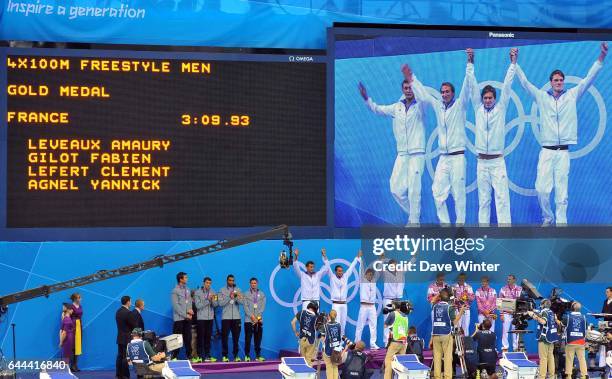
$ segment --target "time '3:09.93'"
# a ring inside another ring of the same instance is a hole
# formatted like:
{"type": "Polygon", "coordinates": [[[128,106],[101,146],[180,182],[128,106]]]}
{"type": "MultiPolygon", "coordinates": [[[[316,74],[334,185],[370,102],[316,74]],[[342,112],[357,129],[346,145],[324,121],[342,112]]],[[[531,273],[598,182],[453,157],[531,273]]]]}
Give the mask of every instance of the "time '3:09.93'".
{"type": "Polygon", "coordinates": [[[223,116],[216,114],[207,114],[197,115],[183,114],[181,117],[181,125],[186,126],[211,126],[220,127],[224,126],[233,127],[247,127],[251,126],[251,118],[247,115],[233,115],[223,116]]]}

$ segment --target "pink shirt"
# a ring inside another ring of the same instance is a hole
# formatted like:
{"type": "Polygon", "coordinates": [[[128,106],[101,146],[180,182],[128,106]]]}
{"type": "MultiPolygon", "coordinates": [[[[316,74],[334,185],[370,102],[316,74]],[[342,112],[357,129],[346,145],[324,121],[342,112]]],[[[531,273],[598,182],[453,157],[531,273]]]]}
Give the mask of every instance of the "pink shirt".
{"type": "Polygon", "coordinates": [[[495,289],[488,287],[486,290],[482,287],[476,291],[475,295],[479,314],[484,314],[485,311],[492,312],[496,309],[496,301],[497,295],[495,289]]]}
{"type": "Polygon", "coordinates": [[[455,294],[455,298],[466,303],[468,307],[468,309],[475,297],[473,289],[470,284],[464,283],[462,286],[457,283],[453,287],[455,294]]]}
{"type": "Polygon", "coordinates": [[[442,284],[438,285],[437,282],[434,282],[428,286],[427,297],[428,302],[431,302],[431,299],[439,294],[439,293],[446,285],[445,281],[442,284]]]}

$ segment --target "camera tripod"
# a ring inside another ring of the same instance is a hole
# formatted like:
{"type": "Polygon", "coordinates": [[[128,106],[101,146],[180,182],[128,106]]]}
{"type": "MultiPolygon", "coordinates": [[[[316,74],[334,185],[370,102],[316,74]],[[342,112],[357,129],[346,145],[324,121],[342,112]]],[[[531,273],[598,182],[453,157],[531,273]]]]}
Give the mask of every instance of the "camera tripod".
{"type": "Polygon", "coordinates": [[[468,374],[467,366],[465,358],[465,349],[464,342],[463,338],[464,336],[460,328],[455,328],[453,332],[454,341],[455,343],[456,349],[455,351],[459,359],[461,370],[462,373],[460,377],[464,379],[467,379],[469,375],[468,374]]]}
{"type": "Polygon", "coordinates": [[[512,330],[508,331],[508,334],[517,334],[518,336],[518,345],[516,349],[517,352],[526,352],[525,344],[524,339],[524,335],[527,334],[533,333],[533,331],[522,329],[514,329],[516,330],[512,330]]]}

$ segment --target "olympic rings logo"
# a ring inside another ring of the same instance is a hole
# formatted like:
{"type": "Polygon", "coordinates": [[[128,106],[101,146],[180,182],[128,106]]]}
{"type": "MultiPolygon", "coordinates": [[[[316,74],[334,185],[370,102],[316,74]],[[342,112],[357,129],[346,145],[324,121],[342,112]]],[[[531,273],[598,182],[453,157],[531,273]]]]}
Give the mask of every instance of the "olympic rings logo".
{"type": "MultiPolygon", "coordinates": [[[[270,274],[269,285],[270,294],[274,301],[280,305],[287,308],[291,308],[295,315],[301,309],[303,303],[300,301],[301,287],[295,292],[291,301],[282,300],[277,293],[274,286],[275,278],[281,268],[278,264],[270,274]]],[[[347,304],[359,296],[360,284],[359,275],[354,269],[350,274],[348,286],[348,291],[347,304]]],[[[321,281],[321,289],[320,302],[332,305],[331,299],[329,295],[331,289],[328,283],[321,281]]],[[[376,288],[376,309],[377,315],[381,313],[383,301],[382,293],[376,288]]],[[[329,261],[330,266],[341,264],[346,266],[350,266],[350,262],[344,259],[337,258],[329,261]]],[[[356,326],[358,322],[347,316],[347,323],[356,326]]],[[[301,271],[305,270],[305,266],[302,262],[298,262],[301,271]]],[[[294,270],[293,267],[289,270],[294,270]]]]}

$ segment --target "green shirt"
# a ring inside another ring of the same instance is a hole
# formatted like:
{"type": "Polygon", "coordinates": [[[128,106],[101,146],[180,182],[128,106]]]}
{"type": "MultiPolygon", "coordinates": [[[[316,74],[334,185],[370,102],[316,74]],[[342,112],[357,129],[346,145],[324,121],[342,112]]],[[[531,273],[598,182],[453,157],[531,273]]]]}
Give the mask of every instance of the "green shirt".
{"type": "Polygon", "coordinates": [[[146,352],[149,357],[149,359],[153,360],[152,357],[157,354],[148,341],[144,340],[146,341],[143,341],[144,347],[146,352]]]}

